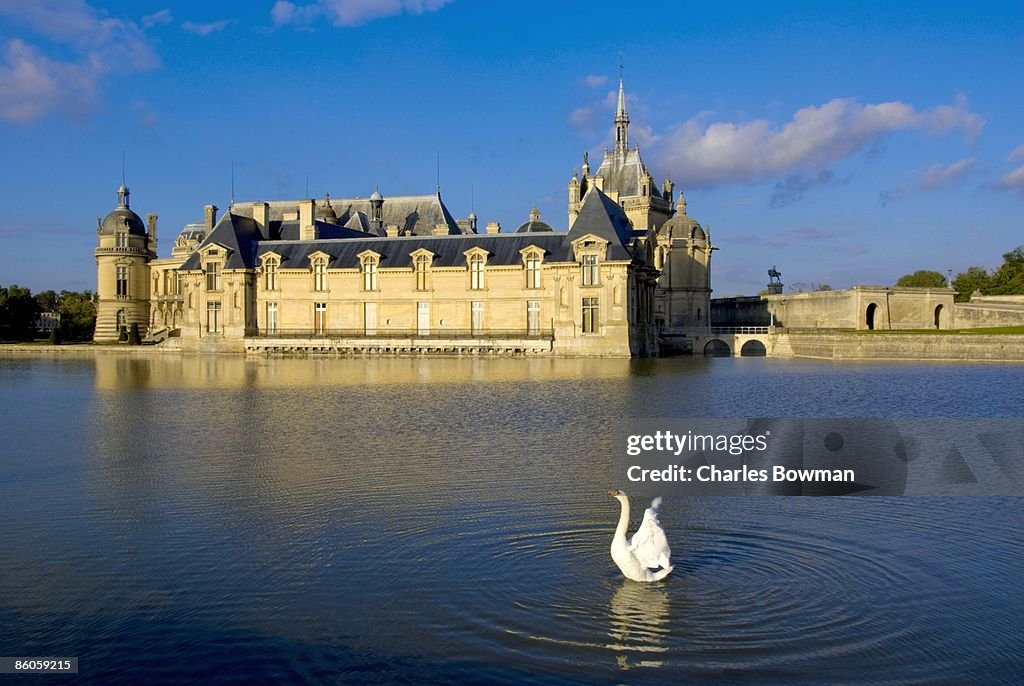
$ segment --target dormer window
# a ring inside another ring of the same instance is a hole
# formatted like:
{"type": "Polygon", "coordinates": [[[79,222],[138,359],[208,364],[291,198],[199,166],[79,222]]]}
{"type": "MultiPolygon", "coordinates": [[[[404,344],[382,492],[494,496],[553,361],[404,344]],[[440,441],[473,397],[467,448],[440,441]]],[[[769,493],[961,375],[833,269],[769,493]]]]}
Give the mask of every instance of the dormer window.
{"type": "MultiPolygon", "coordinates": [[[[204,266],[206,285],[206,291],[219,291],[222,289],[221,280],[221,275],[222,267],[220,262],[215,262],[211,261],[206,263],[204,266]]],[[[212,250],[208,254],[213,255],[216,253],[212,250]]]]}
{"type": "Polygon", "coordinates": [[[128,237],[128,233],[123,231],[116,233],[116,247],[119,249],[125,249],[129,247],[128,237]]]}
{"type": "Polygon", "coordinates": [[[484,275],[485,259],[483,255],[479,253],[475,253],[469,257],[470,287],[473,290],[482,290],[485,286],[484,275]]]}
{"type": "Polygon", "coordinates": [[[264,286],[266,290],[277,290],[278,284],[278,280],[277,282],[279,261],[275,258],[267,258],[264,262],[264,286]]]}
{"type": "Polygon", "coordinates": [[[327,291],[327,257],[320,256],[313,259],[311,263],[313,275],[313,291],[327,291]]]}
{"type": "Polygon", "coordinates": [[[415,284],[416,290],[421,291],[428,290],[428,271],[431,261],[429,255],[424,254],[420,254],[415,257],[414,263],[415,279],[415,284]]]}
{"type": "Polygon", "coordinates": [[[582,286],[595,286],[600,285],[600,276],[598,258],[597,254],[584,254],[581,261],[582,273],[582,286]]]}
{"type": "Polygon", "coordinates": [[[378,291],[378,270],[379,258],[374,255],[367,255],[362,259],[363,291],[378,291]]]}
{"type": "Polygon", "coordinates": [[[526,289],[540,289],[542,284],[541,275],[541,255],[535,252],[529,252],[525,258],[526,284],[526,289]]]}

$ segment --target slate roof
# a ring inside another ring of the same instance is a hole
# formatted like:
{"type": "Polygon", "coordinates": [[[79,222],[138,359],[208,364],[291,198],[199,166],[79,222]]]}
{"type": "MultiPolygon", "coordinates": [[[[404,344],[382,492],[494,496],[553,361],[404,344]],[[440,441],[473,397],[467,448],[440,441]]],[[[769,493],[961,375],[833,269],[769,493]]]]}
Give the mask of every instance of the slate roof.
{"type": "MultiPolygon", "coordinates": [[[[640,156],[639,149],[626,149],[624,154],[613,150],[606,153],[596,174],[604,178],[603,189],[618,192],[620,196],[641,196],[641,185],[646,175],[646,167],[640,156]]],[[[656,189],[651,189],[653,195],[658,195],[656,189]]]]}
{"type": "MultiPolygon", "coordinates": [[[[214,242],[230,250],[225,268],[232,269],[256,267],[259,255],[271,252],[282,255],[282,268],[308,268],[310,255],[319,251],[331,256],[328,268],[356,268],[360,266],[359,254],[369,250],[381,255],[380,267],[408,267],[412,265],[411,253],[424,248],[434,255],[433,265],[439,267],[462,266],[466,264],[465,252],[476,247],[487,251],[489,265],[516,265],[522,262],[521,250],[533,245],[543,250],[547,262],[573,262],[572,242],[585,235],[592,234],[610,242],[608,260],[629,260],[633,258],[631,243],[637,235],[620,206],[596,188],[591,188],[585,196],[578,216],[569,232],[544,231],[529,233],[424,235],[383,237],[324,222],[316,222],[319,239],[309,241],[298,240],[299,221],[271,221],[270,240],[263,239],[259,226],[252,218],[230,212],[223,217],[205,239],[199,249],[214,242]]],[[[197,270],[203,268],[198,250],[181,265],[181,270],[197,270]]]]}
{"type": "Polygon", "coordinates": [[[608,260],[629,260],[632,256],[629,246],[634,239],[641,234],[635,232],[625,213],[620,206],[593,185],[585,195],[578,215],[573,223],[567,236],[568,244],[586,234],[594,234],[610,242],[608,260]]]}
{"type": "MultiPolygon", "coordinates": [[[[223,216],[199,247],[214,243],[221,245],[228,249],[228,257],[225,265],[225,269],[234,269],[251,268],[255,266],[256,251],[262,238],[259,226],[253,219],[228,212],[223,216]]],[[[197,270],[202,268],[201,257],[197,249],[186,260],[179,269],[184,270],[197,270]]]]}

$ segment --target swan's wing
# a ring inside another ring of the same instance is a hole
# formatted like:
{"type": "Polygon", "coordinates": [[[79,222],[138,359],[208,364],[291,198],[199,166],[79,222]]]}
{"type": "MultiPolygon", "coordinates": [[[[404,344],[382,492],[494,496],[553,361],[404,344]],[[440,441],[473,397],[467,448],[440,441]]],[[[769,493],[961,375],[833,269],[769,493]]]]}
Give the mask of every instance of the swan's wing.
{"type": "Polygon", "coordinates": [[[661,499],[656,497],[651,507],[646,510],[642,523],[630,541],[630,548],[641,564],[647,568],[669,567],[671,551],[665,534],[657,517],[657,510],[660,505],[661,499]]]}

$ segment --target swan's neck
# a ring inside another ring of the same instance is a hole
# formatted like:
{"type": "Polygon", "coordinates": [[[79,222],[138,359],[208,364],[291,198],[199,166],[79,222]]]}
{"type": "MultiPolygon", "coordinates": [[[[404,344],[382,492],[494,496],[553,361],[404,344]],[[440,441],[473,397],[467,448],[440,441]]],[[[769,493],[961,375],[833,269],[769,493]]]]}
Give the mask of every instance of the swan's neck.
{"type": "Polygon", "coordinates": [[[616,538],[620,537],[625,538],[627,528],[628,528],[630,512],[630,507],[628,498],[626,496],[618,498],[621,505],[621,511],[619,521],[615,533],[616,538]]]}

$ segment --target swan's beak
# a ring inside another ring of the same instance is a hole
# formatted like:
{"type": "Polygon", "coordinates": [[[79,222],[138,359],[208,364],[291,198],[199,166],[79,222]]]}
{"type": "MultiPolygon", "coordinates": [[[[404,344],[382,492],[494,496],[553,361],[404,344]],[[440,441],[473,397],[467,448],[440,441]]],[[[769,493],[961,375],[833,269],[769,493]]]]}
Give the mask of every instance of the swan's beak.
{"type": "Polygon", "coordinates": [[[620,495],[620,491],[612,489],[609,489],[608,492],[609,495],[616,496],[620,495]]]}

